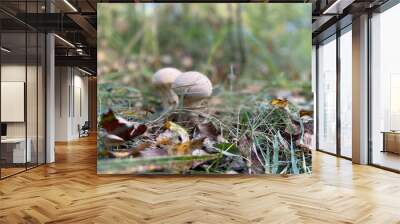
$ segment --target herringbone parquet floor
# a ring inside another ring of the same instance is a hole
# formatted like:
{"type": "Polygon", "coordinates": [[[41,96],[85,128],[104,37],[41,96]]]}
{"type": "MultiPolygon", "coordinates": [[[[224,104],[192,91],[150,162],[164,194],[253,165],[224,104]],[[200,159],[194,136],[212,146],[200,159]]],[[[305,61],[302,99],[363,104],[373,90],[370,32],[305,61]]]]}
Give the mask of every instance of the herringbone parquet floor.
{"type": "Polygon", "coordinates": [[[314,174],[310,176],[284,177],[267,176],[247,177],[176,177],[100,176],[96,175],[96,162],[95,137],[57,146],[57,163],[40,167],[10,178],[0,181],[0,223],[143,223],[216,223],[220,224],[233,223],[364,223],[378,224],[400,223],[400,175],[375,168],[366,166],[353,165],[348,161],[317,152],[314,155],[314,174]]]}

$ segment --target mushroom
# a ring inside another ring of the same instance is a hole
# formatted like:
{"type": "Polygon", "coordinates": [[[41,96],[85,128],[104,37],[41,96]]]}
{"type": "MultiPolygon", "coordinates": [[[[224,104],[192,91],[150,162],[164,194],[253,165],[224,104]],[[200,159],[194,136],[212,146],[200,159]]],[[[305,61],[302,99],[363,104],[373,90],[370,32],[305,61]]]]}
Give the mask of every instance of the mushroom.
{"type": "Polygon", "coordinates": [[[164,109],[170,109],[178,105],[178,96],[172,91],[171,86],[172,84],[178,76],[182,74],[183,73],[179,70],[171,67],[166,67],[168,68],[163,68],[157,71],[153,76],[152,83],[157,87],[160,92],[162,103],[164,109]]]}
{"type": "Polygon", "coordinates": [[[106,134],[103,136],[104,144],[109,147],[114,146],[118,146],[124,143],[125,141],[124,139],[116,135],[112,134],[106,134]]]}
{"type": "Polygon", "coordinates": [[[212,86],[211,82],[208,77],[199,72],[194,71],[190,71],[180,74],[182,75],[178,76],[172,84],[172,89],[178,96],[183,98],[184,106],[193,106],[197,103],[202,101],[202,100],[211,96],[212,92],[212,86]]]}

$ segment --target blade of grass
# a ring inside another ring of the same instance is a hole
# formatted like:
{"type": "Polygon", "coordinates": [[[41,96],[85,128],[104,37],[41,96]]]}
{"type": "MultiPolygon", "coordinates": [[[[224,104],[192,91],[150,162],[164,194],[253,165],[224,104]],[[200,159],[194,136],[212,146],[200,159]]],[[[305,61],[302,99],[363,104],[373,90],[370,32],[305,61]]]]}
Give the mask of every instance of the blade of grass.
{"type": "Polygon", "coordinates": [[[273,148],[273,157],[272,172],[273,174],[277,174],[278,173],[279,163],[279,144],[277,136],[274,137],[273,148]]]}
{"type": "Polygon", "coordinates": [[[295,156],[295,148],[294,150],[292,135],[291,138],[291,142],[290,146],[291,150],[291,161],[292,169],[293,173],[297,175],[298,173],[299,175],[299,170],[297,166],[297,160],[295,156]]]}
{"type": "Polygon", "coordinates": [[[198,162],[203,162],[215,159],[220,157],[220,153],[200,156],[185,155],[183,156],[163,156],[147,158],[139,158],[117,159],[110,159],[98,160],[97,168],[99,173],[133,173],[172,168],[176,166],[185,166],[190,167],[193,163],[198,162]]]}

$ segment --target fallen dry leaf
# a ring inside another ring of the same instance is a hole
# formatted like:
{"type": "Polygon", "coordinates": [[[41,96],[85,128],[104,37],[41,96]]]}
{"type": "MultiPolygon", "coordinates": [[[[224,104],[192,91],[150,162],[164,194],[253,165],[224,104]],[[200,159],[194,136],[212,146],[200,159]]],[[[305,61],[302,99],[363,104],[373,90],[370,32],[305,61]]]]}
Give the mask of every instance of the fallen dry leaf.
{"type": "Polygon", "coordinates": [[[135,128],[136,129],[132,132],[131,137],[132,138],[139,136],[145,133],[147,129],[147,126],[143,124],[139,125],[139,126],[135,128]]]}
{"type": "Polygon", "coordinates": [[[138,125],[135,129],[135,127],[134,123],[128,121],[121,117],[116,116],[114,112],[110,109],[107,113],[101,115],[100,124],[109,134],[115,135],[125,140],[126,141],[138,136],[141,135],[146,132],[147,128],[145,124],[138,125]]]}
{"type": "Polygon", "coordinates": [[[271,101],[271,105],[276,106],[282,108],[287,108],[288,106],[288,100],[284,99],[274,99],[271,101]]]}
{"type": "Polygon", "coordinates": [[[202,123],[197,125],[197,127],[201,135],[215,141],[217,140],[219,134],[220,134],[218,130],[215,127],[212,122],[208,122],[206,123],[202,123]]]}

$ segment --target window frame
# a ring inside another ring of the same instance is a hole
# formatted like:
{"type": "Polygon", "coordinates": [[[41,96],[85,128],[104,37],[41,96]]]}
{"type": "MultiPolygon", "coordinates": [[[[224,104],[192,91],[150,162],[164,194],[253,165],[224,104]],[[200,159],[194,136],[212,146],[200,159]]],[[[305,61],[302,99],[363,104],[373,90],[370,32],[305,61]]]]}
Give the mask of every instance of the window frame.
{"type": "Polygon", "coordinates": [[[346,17],[342,19],[347,23],[342,27],[340,27],[335,24],[336,28],[336,32],[319,41],[315,44],[316,48],[315,54],[316,60],[316,95],[315,103],[316,101],[316,110],[315,108],[316,118],[316,150],[327,154],[346,159],[351,161],[352,158],[342,155],[341,150],[341,128],[340,107],[341,101],[340,97],[341,71],[340,62],[341,58],[340,51],[340,40],[341,36],[348,32],[352,32],[352,22],[348,22],[350,17],[346,17]],[[336,152],[334,153],[328,151],[320,148],[319,137],[319,107],[320,109],[319,100],[319,85],[320,81],[319,68],[319,58],[320,58],[318,49],[323,42],[325,44],[331,41],[336,41],[336,95],[336,152]]]}
{"type": "Polygon", "coordinates": [[[373,46],[372,40],[373,42],[372,27],[372,20],[375,14],[380,14],[400,4],[400,0],[388,0],[383,4],[378,7],[368,11],[368,28],[367,33],[368,47],[367,62],[368,70],[367,68],[368,86],[368,106],[367,104],[368,109],[367,113],[368,119],[368,160],[368,165],[379,168],[385,170],[397,173],[400,173],[400,170],[377,164],[373,162],[373,155],[374,151],[373,144],[373,132],[372,127],[373,121],[372,104],[373,106],[372,97],[373,90],[372,85],[372,75],[373,77],[372,70],[373,72],[372,63],[373,65],[372,58],[373,52],[372,50],[373,46]]]}

